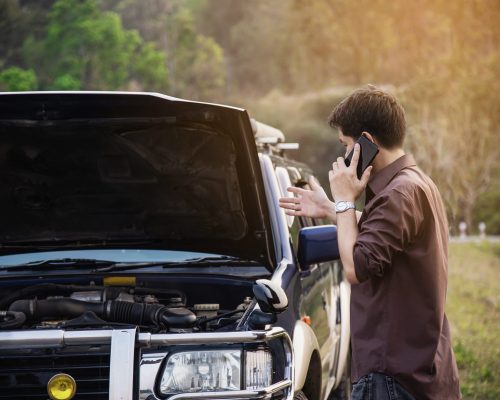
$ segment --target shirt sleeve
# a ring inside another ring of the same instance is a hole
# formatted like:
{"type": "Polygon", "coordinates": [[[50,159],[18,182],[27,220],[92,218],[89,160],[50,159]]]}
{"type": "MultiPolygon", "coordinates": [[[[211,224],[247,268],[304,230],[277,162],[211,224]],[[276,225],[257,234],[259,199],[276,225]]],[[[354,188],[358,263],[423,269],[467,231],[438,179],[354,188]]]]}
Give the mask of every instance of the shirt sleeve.
{"type": "Polygon", "coordinates": [[[359,234],[353,250],[353,257],[356,276],[359,282],[365,281],[370,278],[375,276],[382,277],[391,264],[394,256],[402,251],[416,239],[423,219],[421,204],[417,198],[417,194],[411,197],[396,190],[391,190],[390,192],[375,199],[367,218],[362,222],[359,234]]]}

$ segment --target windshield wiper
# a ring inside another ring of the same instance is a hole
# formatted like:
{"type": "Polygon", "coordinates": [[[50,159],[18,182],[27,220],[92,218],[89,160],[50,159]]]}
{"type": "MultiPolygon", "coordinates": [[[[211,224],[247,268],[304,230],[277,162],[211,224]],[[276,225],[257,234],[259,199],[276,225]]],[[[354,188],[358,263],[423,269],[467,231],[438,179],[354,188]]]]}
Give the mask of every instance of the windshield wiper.
{"type": "Polygon", "coordinates": [[[129,270],[139,268],[158,267],[167,268],[171,267],[196,266],[249,266],[257,266],[262,264],[252,260],[248,260],[230,256],[211,256],[207,257],[193,258],[180,261],[150,262],[142,263],[144,262],[128,263],[116,263],[112,265],[97,268],[92,272],[105,272],[129,270]]]}
{"type": "Polygon", "coordinates": [[[16,271],[36,269],[51,269],[61,267],[65,269],[78,268],[94,268],[103,267],[115,264],[113,261],[92,259],[70,258],[63,258],[61,259],[52,259],[36,261],[21,264],[11,265],[4,265],[0,266],[1,269],[9,271],[16,271]]]}
{"type": "Polygon", "coordinates": [[[0,266],[1,269],[8,271],[17,271],[39,269],[58,269],[56,268],[70,269],[74,268],[79,269],[88,269],[94,273],[103,272],[122,271],[126,270],[159,267],[165,268],[172,267],[180,267],[189,265],[202,266],[217,266],[260,265],[257,261],[246,260],[228,256],[212,256],[208,257],[193,258],[180,261],[165,261],[143,262],[118,262],[106,260],[86,259],[77,259],[69,258],[45,260],[21,264],[6,266],[0,266]]]}
{"type": "Polygon", "coordinates": [[[54,238],[25,240],[14,240],[0,243],[0,249],[21,249],[25,250],[30,248],[39,249],[58,249],[67,247],[71,248],[98,247],[127,245],[141,245],[150,244],[156,241],[155,239],[140,237],[130,237],[116,238],[102,237],[96,236],[98,237],[78,238],[64,238],[58,239],[54,238]]]}

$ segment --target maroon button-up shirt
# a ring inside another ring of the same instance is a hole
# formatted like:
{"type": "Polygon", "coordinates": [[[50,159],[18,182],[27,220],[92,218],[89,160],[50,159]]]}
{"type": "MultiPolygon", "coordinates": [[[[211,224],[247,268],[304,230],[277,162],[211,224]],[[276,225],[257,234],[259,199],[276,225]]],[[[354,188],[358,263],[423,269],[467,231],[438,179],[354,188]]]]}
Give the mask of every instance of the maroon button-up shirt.
{"type": "Polygon", "coordinates": [[[351,315],[352,377],[355,382],[370,372],[380,372],[394,377],[418,400],[453,400],[461,398],[456,364],[450,341],[449,325],[444,311],[445,307],[447,280],[447,256],[448,228],[445,211],[439,192],[430,178],[417,168],[411,156],[405,155],[372,176],[367,188],[367,201],[359,223],[359,233],[353,254],[356,275],[360,283],[351,287],[351,315]]]}

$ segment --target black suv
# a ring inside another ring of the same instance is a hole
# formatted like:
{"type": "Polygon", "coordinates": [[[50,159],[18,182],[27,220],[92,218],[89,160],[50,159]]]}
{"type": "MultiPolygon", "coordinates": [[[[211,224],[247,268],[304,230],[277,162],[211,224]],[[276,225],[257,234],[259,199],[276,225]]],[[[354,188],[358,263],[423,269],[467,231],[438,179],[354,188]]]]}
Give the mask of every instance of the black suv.
{"type": "Polygon", "coordinates": [[[187,101],[158,94],[97,92],[0,93],[0,399],[227,399],[326,399],[348,397],[349,321],[350,286],[343,278],[336,241],[336,229],[318,220],[286,216],[277,204],[289,185],[306,186],[312,170],[284,156],[289,147],[280,131],[250,119],[245,109],[187,101]]]}

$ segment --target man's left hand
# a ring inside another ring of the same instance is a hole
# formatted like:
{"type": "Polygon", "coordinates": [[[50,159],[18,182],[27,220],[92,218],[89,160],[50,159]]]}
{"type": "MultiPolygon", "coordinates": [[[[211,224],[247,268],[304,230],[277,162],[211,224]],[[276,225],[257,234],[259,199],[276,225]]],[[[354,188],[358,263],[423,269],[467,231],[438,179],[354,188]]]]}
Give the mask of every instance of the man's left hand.
{"type": "Polygon", "coordinates": [[[332,170],[329,171],[329,179],[332,195],[335,201],[349,201],[353,202],[361,195],[367,184],[373,167],[369,166],[364,172],[360,180],[357,177],[357,168],[360,152],[360,146],[356,142],[354,149],[354,151],[350,166],[348,168],[346,165],[343,157],[338,157],[337,161],[332,164],[332,170]]]}

